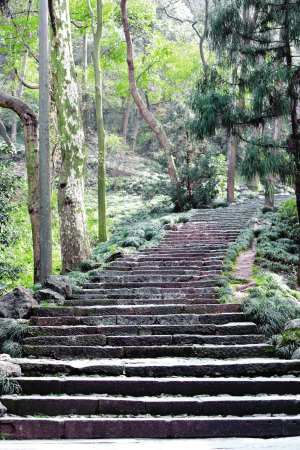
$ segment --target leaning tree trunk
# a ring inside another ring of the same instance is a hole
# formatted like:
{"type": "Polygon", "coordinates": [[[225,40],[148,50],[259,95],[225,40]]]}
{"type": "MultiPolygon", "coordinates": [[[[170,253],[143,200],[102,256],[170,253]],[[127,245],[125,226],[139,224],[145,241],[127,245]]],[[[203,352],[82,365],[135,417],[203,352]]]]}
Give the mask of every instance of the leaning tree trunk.
{"type": "Polygon", "coordinates": [[[4,124],[0,118],[0,133],[2,136],[6,144],[14,150],[14,145],[13,143],[9,137],[7,133],[6,128],[4,124]]]}
{"type": "Polygon", "coordinates": [[[91,7],[89,0],[87,0],[88,5],[91,15],[91,22],[93,33],[93,50],[92,54],[94,66],[95,78],[95,89],[96,111],[96,116],[98,140],[98,218],[99,242],[107,242],[106,215],[106,191],[105,180],[106,176],[105,171],[105,134],[103,117],[102,96],[102,73],[100,63],[100,45],[102,36],[103,22],[103,0],[97,0],[97,25],[95,29],[94,17],[94,13],[91,7]]]}
{"type": "Polygon", "coordinates": [[[25,156],[25,160],[27,172],[28,186],[28,209],[30,216],[33,242],[34,264],[34,283],[38,282],[40,279],[40,230],[39,207],[39,146],[38,123],[38,119],[35,113],[27,104],[20,100],[4,93],[0,91],[0,107],[1,107],[13,110],[17,114],[18,114],[23,124],[24,132],[25,156]]]}
{"type": "Polygon", "coordinates": [[[49,10],[52,32],[52,46],[51,59],[52,81],[56,103],[60,136],[62,166],[58,186],[58,207],[60,223],[60,230],[62,261],[62,273],[76,269],[82,261],[91,258],[91,253],[88,234],[84,198],[84,180],[86,160],[86,154],[84,134],[79,104],[79,99],[76,81],[76,74],[72,50],[71,31],[69,11],[69,0],[50,0],[49,5],[49,10]]]}
{"type": "Polygon", "coordinates": [[[166,134],[161,125],[149,110],[141,98],[138,92],[135,79],[135,73],[133,55],[133,49],[126,6],[127,0],[121,0],[120,5],[122,13],[122,20],[127,47],[127,59],[129,79],[130,89],[133,98],[143,117],[152,130],[155,132],[162,146],[167,158],[167,163],[169,175],[172,181],[176,183],[178,181],[178,177],[173,157],[171,153],[171,147],[166,135],[166,134]]]}

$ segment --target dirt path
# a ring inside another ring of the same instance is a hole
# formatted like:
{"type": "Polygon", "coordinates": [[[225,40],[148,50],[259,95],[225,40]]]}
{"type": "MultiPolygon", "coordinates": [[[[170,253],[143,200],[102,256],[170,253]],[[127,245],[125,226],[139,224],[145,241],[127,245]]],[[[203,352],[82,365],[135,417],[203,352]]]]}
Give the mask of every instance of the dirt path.
{"type": "Polygon", "coordinates": [[[247,296],[246,290],[250,287],[255,285],[257,281],[252,280],[253,270],[253,266],[255,258],[256,251],[257,245],[257,240],[254,238],[251,248],[244,252],[239,255],[236,262],[236,270],[234,275],[236,280],[241,280],[241,284],[237,285],[235,288],[235,292],[234,301],[240,301],[247,296]]]}

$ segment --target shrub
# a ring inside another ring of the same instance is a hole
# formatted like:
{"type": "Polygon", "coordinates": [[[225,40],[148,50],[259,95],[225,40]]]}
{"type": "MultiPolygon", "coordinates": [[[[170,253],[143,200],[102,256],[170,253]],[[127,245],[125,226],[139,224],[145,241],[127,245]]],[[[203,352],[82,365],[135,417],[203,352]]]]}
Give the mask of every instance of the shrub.
{"type": "Polygon", "coordinates": [[[280,219],[281,223],[281,227],[285,230],[288,237],[298,243],[300,242],[300,233],[298,213],[297,212],[296,199],[292,199],[282,202],[278,212],[280,219]]]}
{"type": "Polygon", "coordinates": [[[11,322],[1,328],[0,333],[0,353],[5,353],[13,357],[22,357],[24,340],[27,332],[27,328],[25,325],[18,322],[11,322]]]}
{"type": "Polygon", "coordinates": [[[19,394],[22,392],[22,388],[21,387],[17,381],[13,379],[5,377],[5,378],[0,379],[0,396],[2,395],[6,395],[19,394]]]}
{"type": "MultiPolygon", "coordinates": [[[[248,297],[243,302],[243,310],[247,320],[255,322],[257,324],[259,332],[269,337],[276,334],[280,333],[287,321],[300,316],[300,305],[295,296],[293,297],[293,292],[282,282],[282,278],[278,275],[269,273],[263,273],[261,283],[263,287],[256,287],[249,289],[250,293],[248,297]]],[[[294,294],[298,296],[295,292],[294,294]]]]}

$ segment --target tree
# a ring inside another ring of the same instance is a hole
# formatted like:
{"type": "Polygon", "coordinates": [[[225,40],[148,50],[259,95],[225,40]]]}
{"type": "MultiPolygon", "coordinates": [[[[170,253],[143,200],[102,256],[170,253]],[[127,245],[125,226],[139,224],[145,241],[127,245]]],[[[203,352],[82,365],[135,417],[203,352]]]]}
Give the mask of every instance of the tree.
{"type": "Polygon", "coordinates": [[[94,13],[91,7],[90,0],[87,0],[88,5],[91,15],[91,22],[94,42],[92,56],[94,65],[95,81],[96,116],[98,139],[98,218],[99,242],[107,242],[106,219],[105,170],[105,135],[103,119],[102,96],[102,73],[100,65],[100,49],[103,26],[103,0],[97,0],[97,26],[95,29],[95,20],[94,13]]]}
{"type": "Polygon", "coordinates": [[[34,111],[24,102],[16,98],[2,92],[0,92],[0,107],[10,109],[19,116],[23,124],[24,133],[25,157],[27,171],[28,187],[28,207],[31,223],[33,244],[34,260],[34,281],[36,282],[40,280],[40,229],[39,206],[39,141],[38,118],[34,111]]]}
{"type": "Polygon", "coordinates": [[[53,89],[56,102],[60,140],[62,164],[58,187],[58,205],[60,221],[61,250],[62,254],[62,273],[75,269],[84,260],[91,258],[91,253],[87,228],[87,224],[84,200],[84,181],[86,154],[84,133],[80,111],[75,69],[72,50],[71,29],[68,0],[54,0],[49,3],[49,10],[52,33],[52,41],[51,64],[53,89]]]}
{"type": "Polygon", "coordinates": [[[135,75],[133,55],[133,49],[126,6],[127,0],[121,0],[122,22],[127,45],[127,58],[129,82],[130,86],[130,91],[135,102],[145,120],[157,136],[166,154],[169,175],[172,181],[176,183],[178,179],[177,173],[173,157],[170,150],[170,144],[164,131],[161,125],[154,116],[147,108],[147,107],[141,98],[138,92],[135,79],[135,75]]]}

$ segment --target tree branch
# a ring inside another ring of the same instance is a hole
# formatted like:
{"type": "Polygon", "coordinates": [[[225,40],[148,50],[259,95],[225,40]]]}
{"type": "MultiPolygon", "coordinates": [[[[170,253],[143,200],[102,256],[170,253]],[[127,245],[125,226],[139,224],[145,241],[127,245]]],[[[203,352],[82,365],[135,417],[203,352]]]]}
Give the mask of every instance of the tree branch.
{"type": "Polygon", "coordinates": [[[15,68],[15,72],[16,76],[18,79],[23,85],[24,86],[30,89],[39,89],[39,86],[33,86],[29,85],[23,80],[21,78],[18,73],[17,68],[15,68]]]}

